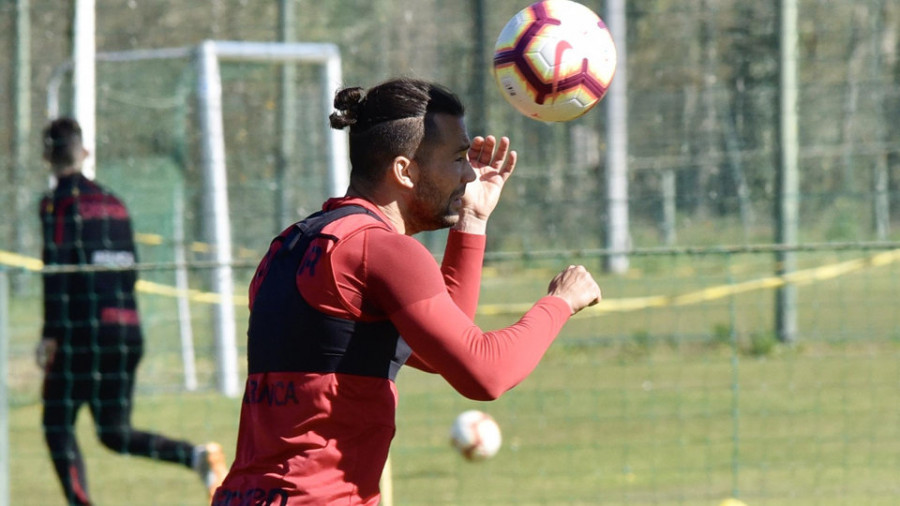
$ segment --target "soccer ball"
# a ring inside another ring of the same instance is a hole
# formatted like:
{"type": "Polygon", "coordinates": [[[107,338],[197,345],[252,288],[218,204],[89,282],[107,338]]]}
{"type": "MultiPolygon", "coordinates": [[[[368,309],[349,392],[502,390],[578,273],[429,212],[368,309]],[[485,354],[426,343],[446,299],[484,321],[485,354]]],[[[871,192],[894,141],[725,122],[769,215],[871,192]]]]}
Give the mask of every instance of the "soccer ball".
{"type": "Polygon", "coordinates": [[[495,45],[493,64],[494,77],[504,98],[520,112],[532,118],[548,122],[568,121],[584,115],[603,98],[612,80],[616,66],[616,51],[612,37],[603,20],[588,7],[569,0],[543,0],[533,4],[517,13],[502,30],[495,45]]]}
{"type": "Polygon", "coordinates": [[[502,441],[500,429],[494,419],[486,413],[476,410],[469,410],[462,413],[455,419],[451,428],[451,443],[467,460],[476,461],[484,460],[493,457],[499,451],[502,441]]]}

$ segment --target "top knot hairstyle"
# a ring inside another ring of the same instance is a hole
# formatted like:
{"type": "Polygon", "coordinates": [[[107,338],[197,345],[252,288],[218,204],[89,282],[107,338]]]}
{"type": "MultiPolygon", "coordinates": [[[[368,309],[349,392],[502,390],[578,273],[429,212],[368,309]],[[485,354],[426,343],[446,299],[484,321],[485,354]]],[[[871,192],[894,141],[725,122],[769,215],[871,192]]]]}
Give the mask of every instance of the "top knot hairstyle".
{"type": "Polygon", "coordinates": [[[410,158],[427,156],[427,149],[438,131],[432,115],[441,113],[460,117],[464,115],[464,107],[458,97],[448,89],[436,84],[414,79],[401,78],[388,81],[366,90],[359,87],[348,87],[337,92],[334,102],[335,112],[330,115],[331,128],[340,129],[350,127],[350,160],[352,168],[352,178],[361,182],[376,183],[394,158],[401,155],[410,158]]]}
{"type": "Polygon", "coordinates": [[[77,121],[71,118],[60,118],[51,122],[43,131],[42,136],[44,148],[44,158],[54,166],[70,166],[75,163],[82,147],[82,130],[77,121]]]}

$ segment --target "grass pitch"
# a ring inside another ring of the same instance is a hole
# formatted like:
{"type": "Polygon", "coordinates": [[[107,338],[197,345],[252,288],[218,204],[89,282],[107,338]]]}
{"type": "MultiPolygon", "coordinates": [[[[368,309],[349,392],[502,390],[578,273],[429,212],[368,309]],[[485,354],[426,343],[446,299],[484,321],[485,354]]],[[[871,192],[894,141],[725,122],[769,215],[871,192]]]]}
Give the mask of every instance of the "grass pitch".
{"type": "MultiPolygon", "coordinates": [[[[900,368],[900,316],[896,310],[900,268],[891,265],[863,270],[799,289],[800,340],[791,348],[776,343],[772,334],[772,292],[763,290],[681,307],[661,307],[574,318],[532,375],[495,403],[463,400],[440,378],[407,368],[399,376],[398,430],[391,453],[394,504],[494,505],[498,504],[715,505],[736,494],[749,506],[894,505],[900,500],[900,368]],[[449,446],[449,426],[458,413],[473,407],[494,415],[503,432],[504,444],[496,458],[476,464],[465,461],[449,446]]],[[[197,335],[203,393],[184,393],[179,387],[178,334],[162,302],[141,301],[148,315],[148,355],[140,371],[134,425],[195,441],[218,440],[233,454],[240,402],[213,392],[208,335],[197,335]]],[[[10,442],[12,505],[62,504],[61,494],[40,434],[37,376],[30,358],[37,325],[31,303],[17,301],[12,314],[10,442]]],[[[196,474],[180,467],[112,454],[98,444],[86,409],[79,419],[79,439],[86,456],[91,490],[99,505],[204,505],[205,492],[196,474]]],[[[683,293],[770,273],[765,262],[736,262],[726,267],[704,258],[690,263],[680,258],[666,266],[636,266],[637,276],[600,279],[606,298],[683,293]]],[[[488,304],[521,303],[541,296],[552,273],[520,270],[499,280],[486,279],[481,302],[488,304]]],[[[487,329],[509,324],[517,314],[479,316],[479,324],[487,329]]],[[[804,261],[817,266],[845,258],[809,258],[804,261]]]]}

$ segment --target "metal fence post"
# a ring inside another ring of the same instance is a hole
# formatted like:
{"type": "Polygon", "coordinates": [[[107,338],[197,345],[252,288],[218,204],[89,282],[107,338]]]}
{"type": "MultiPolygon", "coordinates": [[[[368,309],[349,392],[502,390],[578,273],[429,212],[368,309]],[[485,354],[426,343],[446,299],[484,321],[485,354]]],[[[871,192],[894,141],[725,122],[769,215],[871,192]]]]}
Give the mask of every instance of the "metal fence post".
{"type": "Polygon", "coordinates": [[[8,353],[10,337],[9,324],[9,310],[10,296],[8,271],[0,265],[0,506],[9,506],[11,497],[10,488],[10,472],[9,449],[10,441],[9,418],[9,397],[8,393],[9,367],[8,353]]]}
{"type": "MultiPolygon", "coordinates": [[[[730,364],[731,368],[731,395],[732,446],[731,465],[731,475],[732,481],[731,496],[737,499],[740,495],[740,471],[741,467],[740,452],[740,378],[739,345],[737,329],[738,312],[736,296],[732,294],[729,298],[729,343],[731,350],[730,364]]],[[[735,283],[733,275],[733,255],[729,254],[726,258],[726,266],[729,287],[735,283]]]]}
{"type": "MultiPolygon", "coordinates": [[[[779,162],[777,166],[776,243],[787,247],[776,254],[778,276],[788,275],[796,270],[796,252],[790,249],[798,243],[799,204],[798,101],[797,50],[797,0],[781,0],[779,14],[780,45],[779,68],[780,79],[779,92],[780,101],[779,118],[779,162]]],[[[776,290],[776,332],[781,342],[795,343],[797,331],[797,288],[793,283],[787,282],[776,290]]]]}
{"type": "Polygon", "coordinates": [[[623,274],[628,271],[630,259],[627,252],[630,248],[628,185],[628,139],[627,68],[627,53],[626,40],[627,12],[624,0],[615,0],[608,3],[606,11],[607,22],[615,42],[618,62],[614,79],[610,86],[607,97],[607,163],[606,170],[608,226],[606,241],[607,248],[613,253],[607,258],[607,270],[612,273],[623,274]]]}

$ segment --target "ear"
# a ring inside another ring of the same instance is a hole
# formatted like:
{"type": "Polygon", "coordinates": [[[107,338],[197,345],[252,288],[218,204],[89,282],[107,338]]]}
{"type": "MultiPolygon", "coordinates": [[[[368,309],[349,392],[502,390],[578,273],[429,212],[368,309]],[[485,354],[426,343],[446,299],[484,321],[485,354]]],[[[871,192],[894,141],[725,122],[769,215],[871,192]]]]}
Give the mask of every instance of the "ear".
{"type": "Polygon", "coordinates": [[[391,172],[395,181],[405,188],[410,189],[414,187],[419,178],[419,168],[417,163],[410,159],[402,155],[394,158],[391,167],[391,172]]]}

